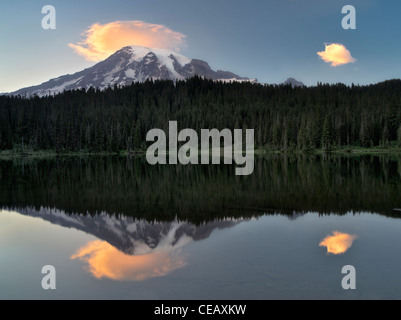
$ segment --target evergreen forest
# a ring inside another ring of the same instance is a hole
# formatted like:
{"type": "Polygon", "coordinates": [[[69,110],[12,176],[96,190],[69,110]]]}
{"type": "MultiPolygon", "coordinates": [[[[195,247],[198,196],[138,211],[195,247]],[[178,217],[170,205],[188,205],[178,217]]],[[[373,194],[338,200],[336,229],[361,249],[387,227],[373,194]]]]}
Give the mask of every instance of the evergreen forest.
{"type": "Polygon", "coordinates": [[[357,146],[365,148],[380,147],[401,147],[401,80],[390,80],[371,85],[319,84],[311,87],[292,87],[288,85],[270,85],[233,82],[226,83],[195,77],[184,81],[151,80],[122,87],[109,88],[101,91],[94,88],[74,90],[44,97],[0,96],[0,150],[12,150],[24,153],[29,151],[48,150],[59,153],[79,152],[112,153],[140,151],[147,149],[146,135],[149,130],[159,128],[168,132],[168,121],[178,121],[178,129],[191,128],[198,132],[202,129],[254,129],[256,149],[287,151],[299,150],[308,151],[317,149],[329,151],[348,146],[357,146]]]}

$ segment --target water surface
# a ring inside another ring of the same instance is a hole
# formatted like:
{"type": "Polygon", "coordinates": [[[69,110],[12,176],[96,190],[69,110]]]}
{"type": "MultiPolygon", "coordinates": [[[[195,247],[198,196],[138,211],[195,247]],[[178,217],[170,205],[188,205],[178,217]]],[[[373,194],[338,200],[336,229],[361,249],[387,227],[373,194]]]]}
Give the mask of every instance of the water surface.
{"type": "Polygon", "coordinates": [[[255,173],[248,177],[235,176],[233,166],[170,166],[150,167],[142,157],[130,159],[119,157],[24,159],[0,161],[0,198],[2,210],[0,214],[0,299],[305,299],[401,299],[400,251],[401,241],[401,222],[399,218],[401,179],[400,158],[392,156],[274,156],[256,157],[255,173]],[[340,284],[344,276],[340,271],[344,265],[353,265],[356,271],[356,290],[344,290],[340,284]],[[56,268],[56,290],[44,290],[40,284],[44,275],[40,271],[47,264],[56,268]]]}

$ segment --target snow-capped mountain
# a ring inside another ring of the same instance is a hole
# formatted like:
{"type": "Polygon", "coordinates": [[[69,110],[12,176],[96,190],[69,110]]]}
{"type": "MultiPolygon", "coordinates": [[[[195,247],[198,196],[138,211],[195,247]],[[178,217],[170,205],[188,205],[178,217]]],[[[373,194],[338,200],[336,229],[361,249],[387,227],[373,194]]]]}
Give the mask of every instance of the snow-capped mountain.
{"type": "Polygon", "coordinates": [[[207,62],[196,59],[190,59],[180,54],[170,50],[162,49],[154,49],[137,46],[128,46],[119,50],[105,60],[100,62],[93,66],[71,75],[64,75],[39,85],[21,89],[15,92],[10,93],[10,95],[20,95],[28,97],[35,95],[41,96],[57,94],[66,90],[79,89],[97,88],[101,90],[109,87],[130,85],[133,82],[142,82],[148,79],[156,79],[183,80],[197,75],[203,77],[214,80],[231,81],[244,81],[257,82],[257,80],[245,78],[228,71],[215,71],[211,69],[207,62]]]}

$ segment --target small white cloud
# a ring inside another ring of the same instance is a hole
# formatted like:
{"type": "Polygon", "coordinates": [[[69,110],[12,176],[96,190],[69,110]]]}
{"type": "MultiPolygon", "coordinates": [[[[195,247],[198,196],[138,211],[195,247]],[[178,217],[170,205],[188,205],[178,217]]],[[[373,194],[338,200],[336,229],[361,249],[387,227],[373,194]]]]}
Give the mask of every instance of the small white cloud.
{"type": "Polygon", "coordinates": [[[333,67],[350,63],[353,63],[357,60],[352,57],[350,52],[344,45],[336,43],[332,44],[325,44],[325,51],[316,52],[321,58],[324,61],[331,64],[333,67]]]}

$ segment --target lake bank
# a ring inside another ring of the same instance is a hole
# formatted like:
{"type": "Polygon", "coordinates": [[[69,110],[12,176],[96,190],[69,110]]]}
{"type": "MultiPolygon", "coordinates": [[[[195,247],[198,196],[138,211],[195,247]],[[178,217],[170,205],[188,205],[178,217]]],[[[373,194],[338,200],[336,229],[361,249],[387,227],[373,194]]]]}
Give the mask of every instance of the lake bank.
{"type": "MultiPolygon", "coordinates": [[[[257,154],[345,154],[352,154],[356,155],[361,154],[401,154],[401,147],[375,147],[367,148],[356,146],[346,146],[329,151],[320,149],[306,150],[274,150],[262,148],[255,149],[254,153],[257,154]]],[[[29,157],[46,157],[69,156],[131,156],[146,155],[146,150],[140,150],[129,152],[125,150],[118,152],[107,152],[109,151],[98,152],[84,151],[86,150],[71,152],[73,151],[62,152],[58,152],[51,150],[30,150],[23,152],[19,150],[4,150],[0,152],[0,158],[29,157]]]]}

